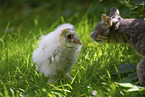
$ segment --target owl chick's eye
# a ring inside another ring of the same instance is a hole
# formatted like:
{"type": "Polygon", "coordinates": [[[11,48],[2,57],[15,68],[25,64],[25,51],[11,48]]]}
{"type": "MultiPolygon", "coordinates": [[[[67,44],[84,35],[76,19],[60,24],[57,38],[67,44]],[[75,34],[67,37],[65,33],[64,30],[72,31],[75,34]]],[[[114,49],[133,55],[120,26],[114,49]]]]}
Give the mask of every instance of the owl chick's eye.
{"type": "Polygon", "coordinates": [[[68,34],[66,37],[68,40],[73,39],[73,35],[72,34],[68,34]]]}

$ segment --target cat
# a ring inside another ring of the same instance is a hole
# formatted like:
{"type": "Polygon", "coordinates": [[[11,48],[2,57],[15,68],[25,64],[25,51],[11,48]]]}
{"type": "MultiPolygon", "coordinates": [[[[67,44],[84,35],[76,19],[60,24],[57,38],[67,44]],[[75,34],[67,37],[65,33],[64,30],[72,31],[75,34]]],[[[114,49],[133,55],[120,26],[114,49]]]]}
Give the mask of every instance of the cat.
{"type": "Polygon", "coordinates": [[[108,16],[105,14],[103,14],[101,15],[102,21],[101,21],[95,26],[94,30],[91,35],[92,39],[100,43],[122,43],[129,44],[139,55],[143,57],[143,58],[137,65],[137,75],[141,85],[145,85],[145,21],[141,19],[124,19],[121,17],[118,9],[113,7],[110,12],[110,16],[108,16]]]}

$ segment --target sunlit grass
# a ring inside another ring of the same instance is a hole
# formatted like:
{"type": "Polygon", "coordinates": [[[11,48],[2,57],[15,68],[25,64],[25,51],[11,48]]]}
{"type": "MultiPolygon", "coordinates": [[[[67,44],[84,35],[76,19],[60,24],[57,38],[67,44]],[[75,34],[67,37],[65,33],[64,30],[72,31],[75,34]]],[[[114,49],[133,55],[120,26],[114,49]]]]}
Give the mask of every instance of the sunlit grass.
{"type": "MultiPolygon", "coordinates": [[[[132,50],[132,48],[126,45],[116,44],[100,44],[96,43],[91,39],[90,35],[95,25],[96,21],[94,20],[89,21],[86,15],[82,20],[74,25],[79,36],[83,44],[81,52],[79,55],[79,58],[73,69],[70,74],[75,78],[73,80],[69,80],[65,78],[53,84],[47,83],[49,79],[40,73],[41,72],[36,71],[36,64],[33,63],[31,58],[33,50],[37,47],[37,43],[39,39],[39,37],[52,31],[56,28],[58,24],[65,23],[65,19],[62,17],[59,19],[44,31],[39,27],[39,22],[36,17],[34,20],[34,27],[30,30],[26,28],[27,34],[23,31],[21,29],[17,29],[9,32],[5,31],[1,37],[0,35],[0,92],[0,96],[21,96],[23,95],[32,97],[37,96],[45,97],[48,96],[53,97],[58,96],[75,97],[86,97],[90,96],[103,97],[115,97],[119,96],[119,97],[123,96],[128,97],[137,97],[138,95],[143,97],[142,91],[132,92],[126,92],[127,88],[122,87],[115,83],[122,79],[120,74],[114,76],[113,74],[116,70],[116,67],[122,64],[127,63],[137,65],[137,64],[141,58],[132,50]]],[[[7,30],[10,26],[9,22],[6,28],[7,30]]]]}

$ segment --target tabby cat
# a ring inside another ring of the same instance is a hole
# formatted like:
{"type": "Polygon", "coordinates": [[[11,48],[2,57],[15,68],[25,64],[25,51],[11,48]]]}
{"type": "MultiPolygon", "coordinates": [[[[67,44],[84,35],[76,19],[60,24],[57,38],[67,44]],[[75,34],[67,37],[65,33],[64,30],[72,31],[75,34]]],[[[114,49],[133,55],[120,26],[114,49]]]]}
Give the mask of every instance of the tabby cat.
{"type": "Polygon", "coordinates": [[[102,21],[101,21],[95,26],[94,30],[91,35],[91,36],[94,41],[108,43],[123,43],[131,45],[131,46],[137,53],[143,57],[143,59],[138,63],[137,68],[137,74],[141,85],[145,85],[145,21],[140,19],[124,19],[120,16],[119,11],[118,9],[114,8],[112,8],[110,12],[110,16],[108,16],[105,14],[103,14],[101,15],[102,21]]]}

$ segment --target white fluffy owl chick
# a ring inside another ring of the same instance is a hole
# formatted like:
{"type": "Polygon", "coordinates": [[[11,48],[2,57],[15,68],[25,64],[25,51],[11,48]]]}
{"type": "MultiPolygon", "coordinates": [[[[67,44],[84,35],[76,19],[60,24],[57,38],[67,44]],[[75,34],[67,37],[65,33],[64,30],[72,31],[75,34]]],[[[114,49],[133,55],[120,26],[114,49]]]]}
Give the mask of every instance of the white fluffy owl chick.
{"type": "Polygon", "coordinates": [[[68,23],[58,26],[53,32],[51,32],[45,36],[43,36],[41,37],[39,42],[38,43],[38,48],[34,51],[32,56],[33,62],[37,63],[37,68],[40,72],[45,74],[45,76],[49,77],[49,81],[50,83],[56,81],[59,76],[63,74],[63,75],[68,73],[71,69],[72,70],[73,65],[77,60],[78,53],[80,52],[81,48],[81,44],[82,44],[78,37],[78,36],[75,30],[74,26],[68,23]]]}

